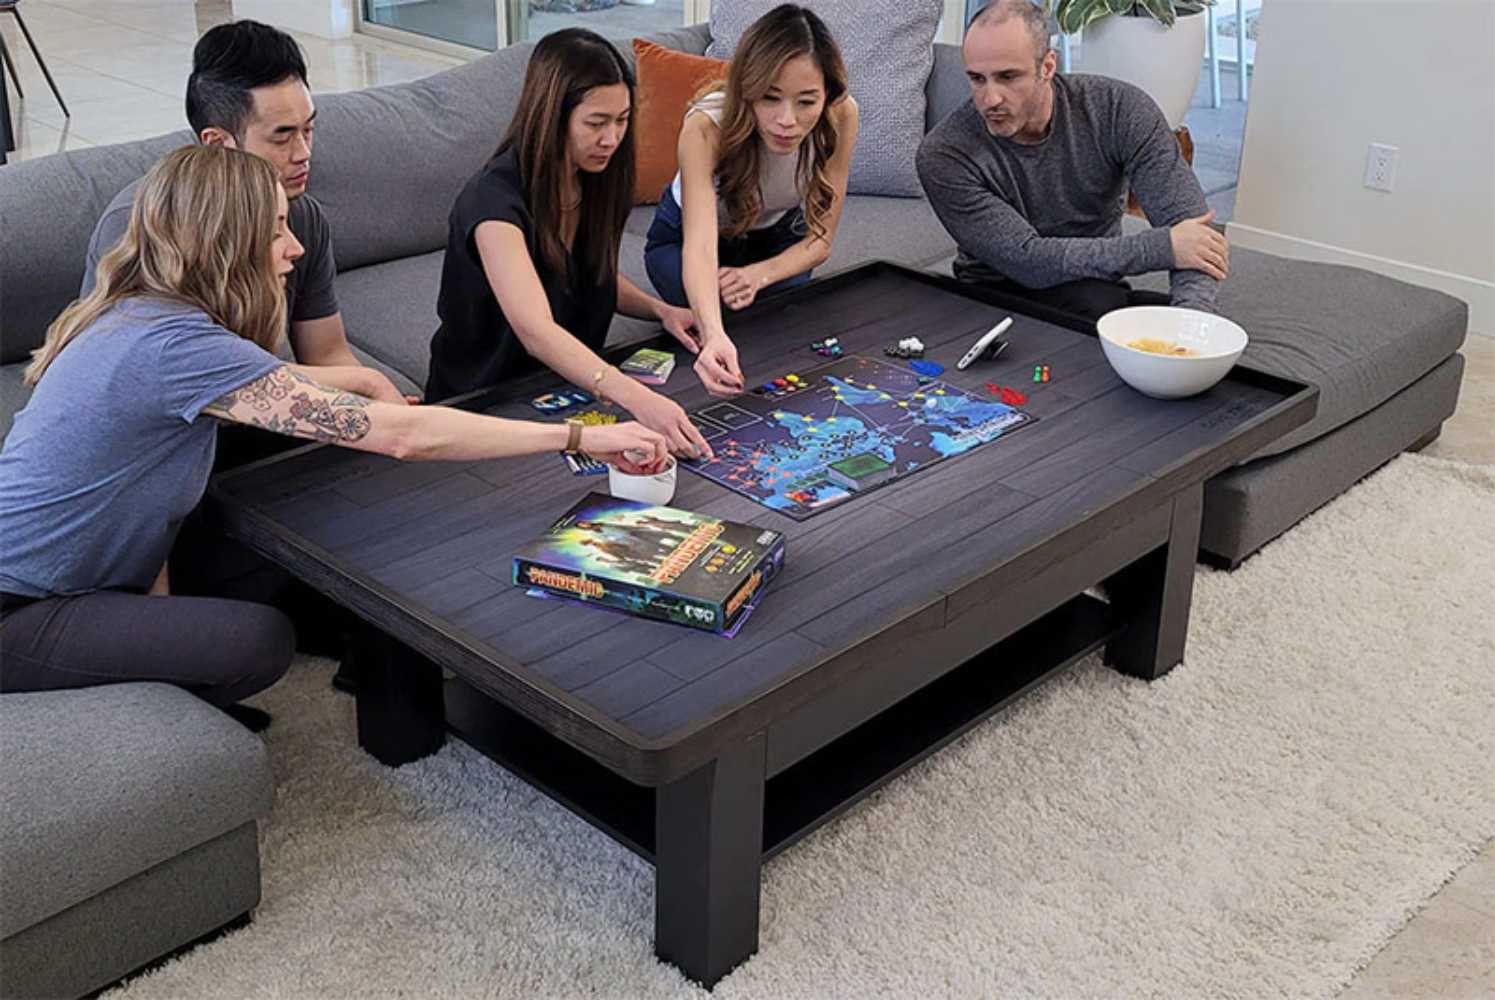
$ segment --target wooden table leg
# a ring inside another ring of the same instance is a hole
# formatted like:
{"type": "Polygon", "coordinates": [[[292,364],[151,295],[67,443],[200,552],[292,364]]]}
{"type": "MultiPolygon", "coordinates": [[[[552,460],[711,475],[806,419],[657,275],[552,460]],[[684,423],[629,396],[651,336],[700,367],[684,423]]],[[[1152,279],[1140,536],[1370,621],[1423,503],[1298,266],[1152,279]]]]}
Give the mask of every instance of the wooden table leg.
{"type": "Polygon", "coordinates": [[[396,767],[437,752],[444,743],[445,731],[442,671],[433,661],[367,625],[355,633],[351,651],[357,671],[356,701],[358,744],[382,763],[396,767]]]}
{"type": "Polygon", "coordinates": [[[1129,623],[1125,631],[1106,647],[1105,661],[1124,673],[1152,680],[1172,670],[1184,657],[1202,515],[1202,484],[1196,485],[1174,497],[1168,542],[1112,577],[1107,584],[1107,593],[1120,616],[1129,623]]]}
{"type": "Polygon", "coordinates": [[[765,770],[765,740],[761,732],[680,780],[658,789],[656,803],[656,913],[655,948],[657,957],[678,967],[690,978],[709,988],[757,950],[762,853],[765,770]]]}

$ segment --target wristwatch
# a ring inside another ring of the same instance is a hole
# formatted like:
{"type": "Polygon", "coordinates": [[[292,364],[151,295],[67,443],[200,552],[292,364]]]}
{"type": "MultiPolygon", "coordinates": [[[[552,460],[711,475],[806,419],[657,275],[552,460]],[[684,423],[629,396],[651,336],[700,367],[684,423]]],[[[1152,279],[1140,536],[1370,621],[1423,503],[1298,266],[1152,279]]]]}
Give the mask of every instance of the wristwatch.
{"type": "Polygon", "coordinates": [[[577,454],[580,450],[582,431],[584,425],[577,421],[568,420],[568,439],[567,444],[564,450],[565,454],[577,454]]]}

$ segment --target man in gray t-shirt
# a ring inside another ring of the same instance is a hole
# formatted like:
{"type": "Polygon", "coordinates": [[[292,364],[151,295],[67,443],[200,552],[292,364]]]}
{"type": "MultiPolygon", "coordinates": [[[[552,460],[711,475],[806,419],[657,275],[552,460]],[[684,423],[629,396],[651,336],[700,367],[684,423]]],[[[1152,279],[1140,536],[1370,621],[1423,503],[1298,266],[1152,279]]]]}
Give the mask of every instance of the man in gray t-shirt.
{"type": "Polygon", "coordinates": [[[1170,297],[1131,289],[1123,278],[1156,270],[1170,271],[1171,303],[1213,312],[1217,285],[1228,272],[1228,244],[1209,224],[1212,218],[1199,185],[1156,104],[1136,86],[1103,77],[1057,74],[1046,14],[1029,0],[995,0],[972,20],[962,48],[973,97],[926,134],[916,158],[921,181],[935,211],[959,245],[955,275],[1090,318],[1129,304],[1170,301],[1170,297]],[[1120,233],[1127,190],[1134,191],[1153,228],[1131,236],[1120,233]]]}
{"type": "MultiPolygon", "coordinates": [[[[288,226],[306,251],[287,280],[288,341],[297,363],[322,366],[362,366],[350,348],[334,291],[336,272],[329,225],[321,207],[306,191],[309,179],[316,112],[307,84],[307,70],[298,45],[290,36],[270,26],[247,20],[220,25],[203,34],[194,48],[192,72],[187,83],[186,112],[198,142],[240,149],[263,158],[275,168],[289,200],[288,226]]],[[[126,232],[137,181],[116,195],[96,225],[89,244],[81,295],[93,290],[97,262],[126,232]]],[[[404,402],[404,397],[384,375],[372,371],[370,380],[380,386],[376,398],[390,402],[404,402]]]]}

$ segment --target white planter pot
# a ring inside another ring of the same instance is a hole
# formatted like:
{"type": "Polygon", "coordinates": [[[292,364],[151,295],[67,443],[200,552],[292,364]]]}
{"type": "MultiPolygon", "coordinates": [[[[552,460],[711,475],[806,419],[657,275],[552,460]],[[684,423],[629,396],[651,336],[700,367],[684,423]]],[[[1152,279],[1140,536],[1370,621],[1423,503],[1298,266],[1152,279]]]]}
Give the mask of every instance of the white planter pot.
{"type": "Polygon", "coordinates": [[[1206,17],[1203,13],[1179,17],[1170,29],[1150,17],[1116,16],[1103,17],[1083,30],[1080,67],[1083,72],[1113,77],[1135,84],[1148,93],[1163,111],[1170,128],[1177,129],[1187,114],[1201,71],[1206,38],[1206,17]]]}

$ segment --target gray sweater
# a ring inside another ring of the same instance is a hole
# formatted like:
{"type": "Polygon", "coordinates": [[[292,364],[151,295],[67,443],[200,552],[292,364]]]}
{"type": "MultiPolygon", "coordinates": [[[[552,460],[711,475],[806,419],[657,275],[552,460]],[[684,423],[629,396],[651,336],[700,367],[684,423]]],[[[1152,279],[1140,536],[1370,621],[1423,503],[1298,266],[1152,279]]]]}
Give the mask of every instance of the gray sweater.
{"type": "MultiPolygon", "coordinates": [[[[1053,78],[1054,102],[1050,134],[1033,146],[990,135],[981,116],[968,99],[924,137],[916,161],[921,182],[937,214],[960,246],[954,273],[963,280],[1005,279],[1033,289],[1086,278],[1110,280],[1174,267],[1169,226],[1208,211],[1203,193],[1156,104],[1139,87],[1109,78],[1090,75],[1057,75],[1053,78]],[[1134,235],[1120,234],[1127,189],[1134,191],[1153,228],[1134,235]]],[[[1214,312],[1217,282],[1198,270],[1170,270],[1172,303],[1214,312]]]]}

